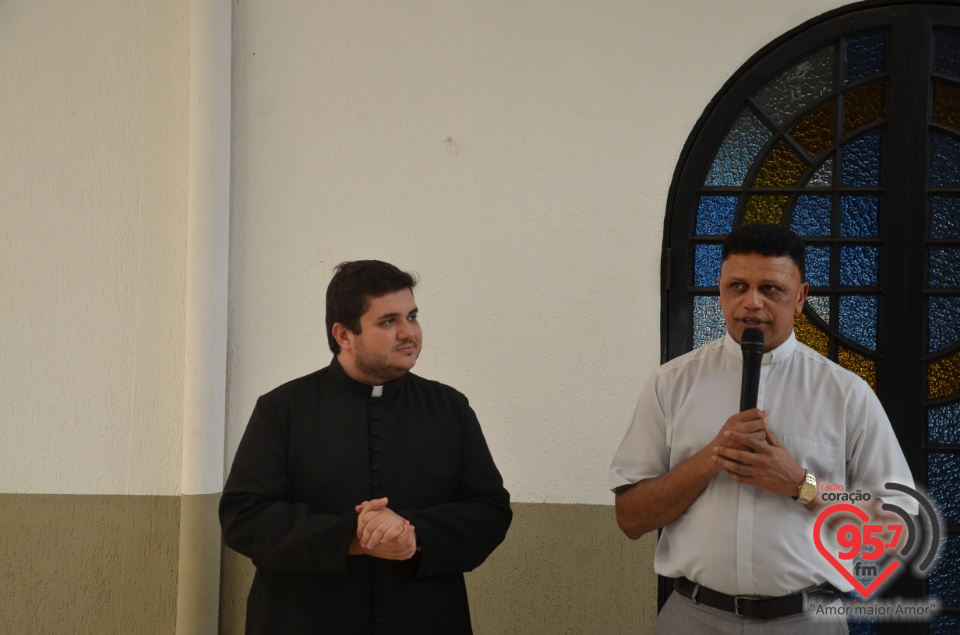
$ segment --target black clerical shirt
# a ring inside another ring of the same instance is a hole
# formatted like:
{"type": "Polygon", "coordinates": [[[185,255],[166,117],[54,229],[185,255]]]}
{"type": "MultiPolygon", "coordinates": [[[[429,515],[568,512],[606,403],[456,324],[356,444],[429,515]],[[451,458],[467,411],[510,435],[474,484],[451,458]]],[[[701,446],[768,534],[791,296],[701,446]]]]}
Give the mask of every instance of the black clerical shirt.
{"type": "Polygon", "coordinates": [[[372,387],[349,378],[335,358],[329,367],[285,384],[260,397],[239,446],[219,506],[225,544],[252,559],[256,573],[247,603],[247,634],[320,633],[471,633],[463,572],[476,568],[502,542],[512,518],[508,494],[492,459],[476,417],[465,396],[450,387],[409,373],[383,386],[381,396],[374,397],[372,387]],[[421,549],[410,561],[392,561],[366,556],[347,556],[357,521],[356,504],[387,496],[389,508],[412,522],[421,549]]]}

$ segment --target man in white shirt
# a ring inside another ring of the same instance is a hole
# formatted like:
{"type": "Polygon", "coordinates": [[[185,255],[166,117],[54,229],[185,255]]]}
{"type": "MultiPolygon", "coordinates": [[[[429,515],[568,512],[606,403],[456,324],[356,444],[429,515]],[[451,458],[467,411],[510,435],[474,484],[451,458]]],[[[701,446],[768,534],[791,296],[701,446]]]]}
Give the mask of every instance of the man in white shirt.
{"type": "MultiPolygon", "coordinates": [[[[728,329],[724,337],[662,365],[645,384],[633,420],[611,465],[608,484],[616,494],[617,523],[631,540],[663,527],[654,562],[657,573],[675,579],[674,592],[659,615],[656,632],[767,633],[847,633],[843,616],[828,621],[803,612],[810,602],[829,604],[853,587],[815,548],[812,528],[824,504],[816,495],[822,486],[872,494],[875,507],[887,481],[913,486],[911,474],[886,415],[871,388],[860,378],[795,340],[793,316],[801,311],[810,286],[804,280],[804,245],[795,234],[777,225],[748,225],[733,231],[724,242],[719,286],[721,309],[728,329]],[[737,413],[742,369],[741,336],[748,327],[762,330],[765,338],[757,407],[737,413]]],[[[915,512],[913,499],[884,496],[884,500],[915,512]]]]}

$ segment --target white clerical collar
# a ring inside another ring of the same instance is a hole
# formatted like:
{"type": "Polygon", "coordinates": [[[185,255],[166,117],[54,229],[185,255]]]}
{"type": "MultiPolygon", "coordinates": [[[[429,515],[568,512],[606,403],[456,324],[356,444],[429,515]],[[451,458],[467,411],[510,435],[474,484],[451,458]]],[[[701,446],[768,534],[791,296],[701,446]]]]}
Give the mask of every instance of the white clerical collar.
{"type": "Polygon", "coordinates": [[[372,386],[371,397],[376,398],[381,397],[383,393],[383,385],[378,385],[376,386],[372,386]]]}

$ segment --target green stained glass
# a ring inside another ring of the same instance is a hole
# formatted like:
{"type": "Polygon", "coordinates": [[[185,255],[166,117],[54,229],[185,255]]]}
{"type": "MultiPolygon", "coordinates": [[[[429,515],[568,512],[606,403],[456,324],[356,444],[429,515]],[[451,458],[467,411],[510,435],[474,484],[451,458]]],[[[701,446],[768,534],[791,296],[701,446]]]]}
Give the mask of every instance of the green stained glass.
{"type": "Polygon", "coordinates": [[[767,158],[756,178],[754,185],[758,187],[791,187],[797,185],[802,174],[806,171],[807,167],[797,155],[782,139],[776,145],[767,158]]]}
{"type": "Polygon", "coordinates": [[[817,156],[830,149],[834,142],[834,103],[830,101],[802,119],[789,133],[810,156],[817,156]]]}
{"type": "Polygon", "coordinates": [[[842,134],[845,136],[862,127],[879,120],[884,116],[884,84],[874,84],[848,94],[844,98],[843,106],[844,110],[842,134]]]}
{"type": "Polygon", "coordinates": [[[867,382],[875,392],[877,387],[877,363],[851,350],[841,347],[838,349],[838,363],[845,368],[857,374],[867,382]]]}
{"type": "Polygon", "coordinates": [[[955,354],[951,356],[932,363],[927,367],[928,399],[936,399],[950,396],[960,392],[960,354],[955,354]]]}
{"type": "Polygon", "coordinates": [[[792,119],[797,114],[806,110],[814,103],[834,89],[835,81],[835,46],[828,46],[789,68],[764,86],[755,97],[756,102],[773,121],[780,125],[792,119]]]}
{"type": "Polygon", "coordinates": [[[933,83],[933,104],[932,108],[931,121],[936,124],[942,125],[960,131],[960,90],[957,86],[940,83],[933,83]]]}
{"type": "Polygon", "coordinates": [[[780,224],[782,220],[784,208],[788,198],[787,195],[758,195],[751,195],[747,202],[744,215],[743,224],[760,223],[780,224]]]}
{"type": "Polygon", "coordinates": [[[744,110],[724,140],[715,158],[705,181],[705,185],[713,187],[720,186],[742,186],[748,171],[759,153],[771,136],[770,130],[749,110],[744,110]]]}

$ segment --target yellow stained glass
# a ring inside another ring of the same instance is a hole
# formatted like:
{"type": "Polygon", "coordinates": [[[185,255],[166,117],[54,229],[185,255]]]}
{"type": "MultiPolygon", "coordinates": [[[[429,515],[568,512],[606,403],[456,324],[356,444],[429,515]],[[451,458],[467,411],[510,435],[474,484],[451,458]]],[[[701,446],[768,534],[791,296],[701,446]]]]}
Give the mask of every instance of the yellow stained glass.
{"type": "Polygon", "coordinates": [[[797,185],[800,178],[808,167],[785,142],[780,140],[769,155],[754,182],[754,187],[792,187],[797,185]]]}
{"type": "Polygon", "coordinates": [[[954,129],[960,131],[960,88],[945,84],[933,83],[933,95],[932,122],[938,124],[946,126],[954,129]]]}
{"type": "Polygon", "coordinates": [[[951,396],[960,392],[960,352],[950,357],[932,363],[927,367],[928,398],[933,399],[951,396]]]}
{"type": "Polygon", "coordinates": [[[802,343],[815,350],[822,355],[826,357],[828,354],[828,349],[829,339],[827,334],[811,322],[807,316],[801,313],[794,316],[794,328],[797,339],[802,343]]]}
{"type": "Polygon", "coordinates": [[[815,157],[830,149],[834,142],[834,105],[831,100],[803,119],[790,131],[790,135],[801,145],[806,152],[815,157]]]}
{"type": "Polygon", "coordinates": [[[866,125],[881,119],[884,115],[884,84],[875,84],[848,94],[844,97],[844,112],[842,134],[845,136],[866,125]]]}
{"type": "Polygon", "coordinates": [[[782,222],[783,211],[787,201],[787,195],[753,195],[748,198],[745,210],[743,224],[759,223],[778,224],[782,222]]]}
{"type": "Polygon", "coordinates": [[[877,387],[877,363],[851,350],[841,347],[838,349],[838,363],[843,367],[856,373],[868,383],[876,393],[877,387]]]}

